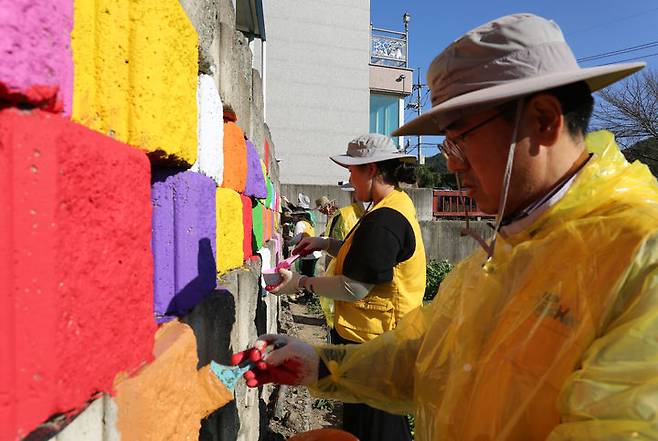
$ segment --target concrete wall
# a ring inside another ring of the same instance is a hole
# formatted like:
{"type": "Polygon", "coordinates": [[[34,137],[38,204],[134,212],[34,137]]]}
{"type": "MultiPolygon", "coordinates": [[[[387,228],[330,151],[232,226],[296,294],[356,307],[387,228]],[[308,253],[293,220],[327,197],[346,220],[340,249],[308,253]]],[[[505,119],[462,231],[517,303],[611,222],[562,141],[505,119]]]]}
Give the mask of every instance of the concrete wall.
{"type": "Polygon", "coordinates": [[[263,2],[267,21],[267,122],[273,133],[281,164],[281,183],[334,184],[345,177],[344,169],[328,165],[327,156],[344,152],[348,141],[358,134],[367,133],[369,126],[369,31],[370,9],[369,0],[326,0],[310,1],[279,0],[263,2]]]}
{"type": "MultiPolygon", "coordinates": [[[[446,259],[454,264],[458,262],[466,257],[480,245],[472,238],[468,236],[461,236],[460,233],[465,226],[464,221],[421,221],[420,225],[426,252],[426,257],[428,261],[431,259],[440,261],[446,259]]],[[[485,221],[470,221],[470,228],[482,236],[485,240],[489,240],[492,234],[492,228],[487,225],[485,221]]]]}
{"type": "MultiPolygon", "coordinates": [[[[287,198],[291,202],[296,203],[299,192],[309,196],[311,202],[311,206],[314,207],[315,200],[326,194],[330,199],[336,200],[338,207],[346,206],[350,204],[350,193],[342,190],[336,185],[289,184],[281,184],[281,194],[287,198]]],[[[432,214],[432,189],[425,189],[407,188],[405,190],[412,200],[416,208],[417,216],[419,221],[429,221],[433,219],[432,214]]],[[[316,211],[317,224],[315,229],[318,234],[324,231],[326,224],[326,216],[316,211]]],[[[347,180],[346,176],[342,176],[342,180],[347,180]]]]}
{"type": "Polygon", "coordinates": [[[211,360],[228,365],[230,353],[245,349],[259,334],[277,331],[278,297],[264,294],[260,278],[262,268],[272,268],[281,257],[279,175],[274,142],[263,118],[263,86],[246,39],[236,30],[233,0],[163,0],[156,3],[102,0],[0,1],[0,9],[22,26],[0,26],[0,40],[13,43],[0,69],[0,169],[0,184],[5,190],[0,197],[0,360],[0,395],[0,439],[141,441],[173,439],[257,440],[270,388],[249,390],[241,383],[233,394],[208,367],[211,360]]]}
{"type": "MultiPolygon", "coordinates": [[[[476,241],[469,237],[461,237],[460,233],[465,225],[463,221],[434,221],[432,215],[432,189],[420,188],[421,189],[410,188],[405,190],[412,200],[416,209],[418,218],[421,228],[427,259],[446,260],[455,263],[469,255],[478,245],[476,241]]],[[[311,200],[312,207],[315,200],[324,195],[337,201],[338,206],[344,206],[350,203],[349,193],[343,191],[336,185],[281,184],[281,194],[294,203],[299,193],[305,193],[311,200]]],[[[491,228],[483,221],[471,221],[469,226],[487,240],[491,235],[491,228]]],[[[316,211],[316,233],[321,234],[326,226],[326,216],[316,211]]]]}

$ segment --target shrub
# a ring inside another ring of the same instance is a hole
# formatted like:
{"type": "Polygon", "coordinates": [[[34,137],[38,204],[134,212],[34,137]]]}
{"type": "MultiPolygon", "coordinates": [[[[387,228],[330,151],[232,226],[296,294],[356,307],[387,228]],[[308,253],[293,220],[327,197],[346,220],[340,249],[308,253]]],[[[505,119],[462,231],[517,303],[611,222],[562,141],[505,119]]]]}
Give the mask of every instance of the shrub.
{"type": "Polygon", "coordinates": [[[441,283],[449,272],[452,270],[453,266],[448,260],[438,261],[434,260],[430,260],[427,265],[426,270],[426,287],[423,302],[429,302],[434,298],[441,283]]]}

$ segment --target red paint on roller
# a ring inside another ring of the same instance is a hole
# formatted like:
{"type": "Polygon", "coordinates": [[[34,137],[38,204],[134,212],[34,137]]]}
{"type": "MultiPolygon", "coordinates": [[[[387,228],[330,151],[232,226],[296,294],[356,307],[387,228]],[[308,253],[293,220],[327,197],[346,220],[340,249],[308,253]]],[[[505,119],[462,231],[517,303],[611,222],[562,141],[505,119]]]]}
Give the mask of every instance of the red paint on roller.
{"type": "Polygon", "coordinates": [[[56,115],[39,111],[29,112],[6,109],[0,112],[0,290],[0,433],[0,439],[20,439],[54,414],[80,408],[98,391],[110,392],[116,375],[123,371],[131,372],[150,359],[155,325],[152,315],[153,301],[153,274],[151,248],[150,164],[144,153],[56,115]]]}

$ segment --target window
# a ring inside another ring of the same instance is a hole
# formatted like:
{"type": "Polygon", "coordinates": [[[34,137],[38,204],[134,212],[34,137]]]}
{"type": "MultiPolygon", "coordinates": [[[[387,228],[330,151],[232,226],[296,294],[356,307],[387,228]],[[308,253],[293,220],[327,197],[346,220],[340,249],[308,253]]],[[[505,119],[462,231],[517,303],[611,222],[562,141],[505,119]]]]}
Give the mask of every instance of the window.
{"type": "MultiPolygon", "coordinates": [[[[394,130],[400,126],[400,113],[399,109],[400,103],[400,97],[393,95],[371,93],[370,98],[370,132],[388,135],[394,130]]],[[[397,144],[398,141],[396,137],[394,140],[397,144]]]]}

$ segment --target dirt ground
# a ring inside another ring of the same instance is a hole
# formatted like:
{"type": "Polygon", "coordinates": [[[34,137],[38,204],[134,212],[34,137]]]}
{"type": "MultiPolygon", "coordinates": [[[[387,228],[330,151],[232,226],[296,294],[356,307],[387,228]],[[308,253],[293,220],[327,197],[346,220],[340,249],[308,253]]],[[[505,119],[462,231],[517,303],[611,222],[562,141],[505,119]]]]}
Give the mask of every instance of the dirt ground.
{"type": "MultiPolygon", "coordinates": [[[[268,410],[269,421],[268,434],[264,441],[282,441],[297,433],[319,428],[340,426],[341,403],[335,401],[312,398],[305,387],[278,386],[272,395],[276,398],[268,410]]],[[[301,297],[295,298],[282,299],[280,319],[280,332],[296,336],[309,343],[326,343],[328,330],[317,300],[301,297]]]]}

